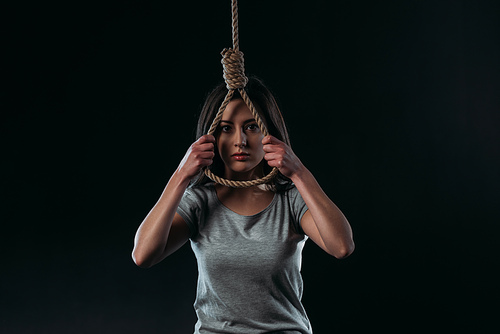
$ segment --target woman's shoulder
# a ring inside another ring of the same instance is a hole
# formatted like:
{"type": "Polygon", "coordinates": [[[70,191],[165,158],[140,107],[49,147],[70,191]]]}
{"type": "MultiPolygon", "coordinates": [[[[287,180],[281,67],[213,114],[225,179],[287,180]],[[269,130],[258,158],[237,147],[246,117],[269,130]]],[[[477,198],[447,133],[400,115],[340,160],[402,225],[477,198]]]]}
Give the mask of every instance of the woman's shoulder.
{"type": "Polygon", "coordinates": [[[214,202],[213,200],[212,189],[213,185],[204,184],[202,185],[194,185],[190,186],[185,190],[181,200],[179,204],[179,208],[186,211],[197,208],[200,209],[204,208],[214,202]]]}
{"type": "Polygon", "coordinates": [[[203,183],[205,184],[191,185],[186,189],[185,194],[194,196],[198,196],[205,197],[210,195],[214,188],[214,183],[203,183]]]}
{"type": "Polygon", "coordinates": [[[298,192],[298,191],[294,183],[287,183],[287,184],[276,186],[275,192],[278,194],[285,195],[292,195],[298,192]]]}
{"type": "Polygon", "coordinates": [[[290,204],[290,205],[295,206],[303,202],[302,196],[296,187],[292,182],[287,188],[280,190],[276,192],[282,199],[290,204]]]}

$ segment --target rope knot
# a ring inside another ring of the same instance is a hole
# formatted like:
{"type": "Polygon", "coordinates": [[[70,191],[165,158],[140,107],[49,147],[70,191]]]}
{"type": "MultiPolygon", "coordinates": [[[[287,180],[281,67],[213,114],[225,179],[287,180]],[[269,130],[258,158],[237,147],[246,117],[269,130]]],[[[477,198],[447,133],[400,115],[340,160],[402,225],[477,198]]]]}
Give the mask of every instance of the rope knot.
{"type": "Polygon", "coordinates": [[[244,60],[242,52],[238,50],[230,49],[225,48],[221,53],[222,57],[223,55],[221,62],[223,66],[223,76],[228,90],[243,89],[246,85],[249,79],[245,76],[244,69],[244,60]]]}

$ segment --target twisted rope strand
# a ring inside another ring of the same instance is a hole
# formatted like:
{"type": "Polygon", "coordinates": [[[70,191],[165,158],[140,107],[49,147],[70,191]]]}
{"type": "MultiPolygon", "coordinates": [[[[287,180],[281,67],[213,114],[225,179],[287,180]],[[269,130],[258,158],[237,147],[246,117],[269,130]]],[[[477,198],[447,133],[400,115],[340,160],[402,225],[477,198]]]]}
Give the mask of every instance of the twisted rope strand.
{"type": "Polygon", "coordinates": [[[205,175],[215,182],[225,186],[236,188],[241,188],[254,186],[266,183],[270,181],[275,177],[278,172],[278,168],[274,168],[269,174],[262,178],[254,180],[246,181],[241,181],[229,180],[219,177],[212,173],[209,169],[205,169],[205,175]]]}
{"type": "Polygon", "coordinates": [[[221,62],[223,66],[223,76],[228,90],[232,90],[244,88],[248,82],[248,78],[245,76],[244,65],[244,54],[240,51],[235,50],[226,48],[221,52],[222,58],[221,62]]]}
{"type": "Polygon", "coordinates": [[[243,100],[250,110],[253,116],[256,121],[259,128],[265,137],[269,134],[266,126],[262,120],[262,119],[258,113],[254,105],[250,99],[247,93],[244,89],[239,89],[240,94],[243,100]]]}
{"type": "Polygon", "coordinates": [[[231,4],[232,10],[232,28],[233,48],[234,50],[239,51],[239,38],[238,11],[238,7],[237,0],[232,0],[231,4]]]}
{"type": "Polygon", "coordinates": [[[214,134],[216,129],[222,118],[223,112],[224,112],[234,93],[234,90],[229,90],[225,97],[225,98],[219,109],[219,110],[216,115],[207,134],[212,135],[214,134]]]}

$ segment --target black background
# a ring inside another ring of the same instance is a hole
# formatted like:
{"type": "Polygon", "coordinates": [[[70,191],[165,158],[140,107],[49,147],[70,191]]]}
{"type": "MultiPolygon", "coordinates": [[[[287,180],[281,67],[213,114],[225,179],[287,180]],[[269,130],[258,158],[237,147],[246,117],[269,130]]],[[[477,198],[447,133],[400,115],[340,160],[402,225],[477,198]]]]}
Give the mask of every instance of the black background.
{"type": "MultiPolygon", "coordinates": [[[[379,331],[398,332],[462,330],[475,333],[492,328],[498,305],[497,237],[499,218],[500,2],[494,1],[262,1],[240,1],[240,35],[247,73],[261,76],[277,96],[291,133],[293,149],[351,221],[357,248],[350,258],[340,261],[328,256],[309,240],[304,251],[302,271],[305,283],[304,303],[316,333],[379,331]]],[[[2,8],[1,157],[1,333],[192,333],[195,320],[193,308],[197,270],[189,244],[150,270],[137,269],[130,257],[135,230],[154,203],[194,137],[197,114],[207,92],[223,79],[219,51],[231,46],[230,1],[103,1],[18,2],[2,8]]]]}

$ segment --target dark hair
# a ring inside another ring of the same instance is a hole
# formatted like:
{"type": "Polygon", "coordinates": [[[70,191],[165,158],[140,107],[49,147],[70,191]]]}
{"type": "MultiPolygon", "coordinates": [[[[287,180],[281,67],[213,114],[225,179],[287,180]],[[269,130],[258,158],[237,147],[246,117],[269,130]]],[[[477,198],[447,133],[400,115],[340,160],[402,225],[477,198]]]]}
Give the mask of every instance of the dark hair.
{"type": "MultiPolygon", "coordinates": [[[[275,98],[271,92],[260,79],[251,76],[245,88],[249,97],[266,126],[270,135],[275,137],[290,146],[290,141],[287,129],[283,118],[275,98]]],[[[196,134],[196,139],[207,133],[228,91],[224,82],[215,87],[207,96],[199,116],[196,134]]],[[[291,180],[279,173],[269,185],[271,190],[277,191],[288,188],[291,184],[291,180]]],[[[216,149],[216,153],[213,164],[209,167],[216,175],[221,176],[224,170],[224,164],[216,149]]],[[[193,185],[198,185],[207,183],[212,181],[201,172],[199,176],[194,179],[193,185]]],[[[267,164],[264,164],[264,172],[267,176],[271,169],[267,164]]],[[[241,98],[239,92],[235,90],[232,100],[241,98]]]]}

